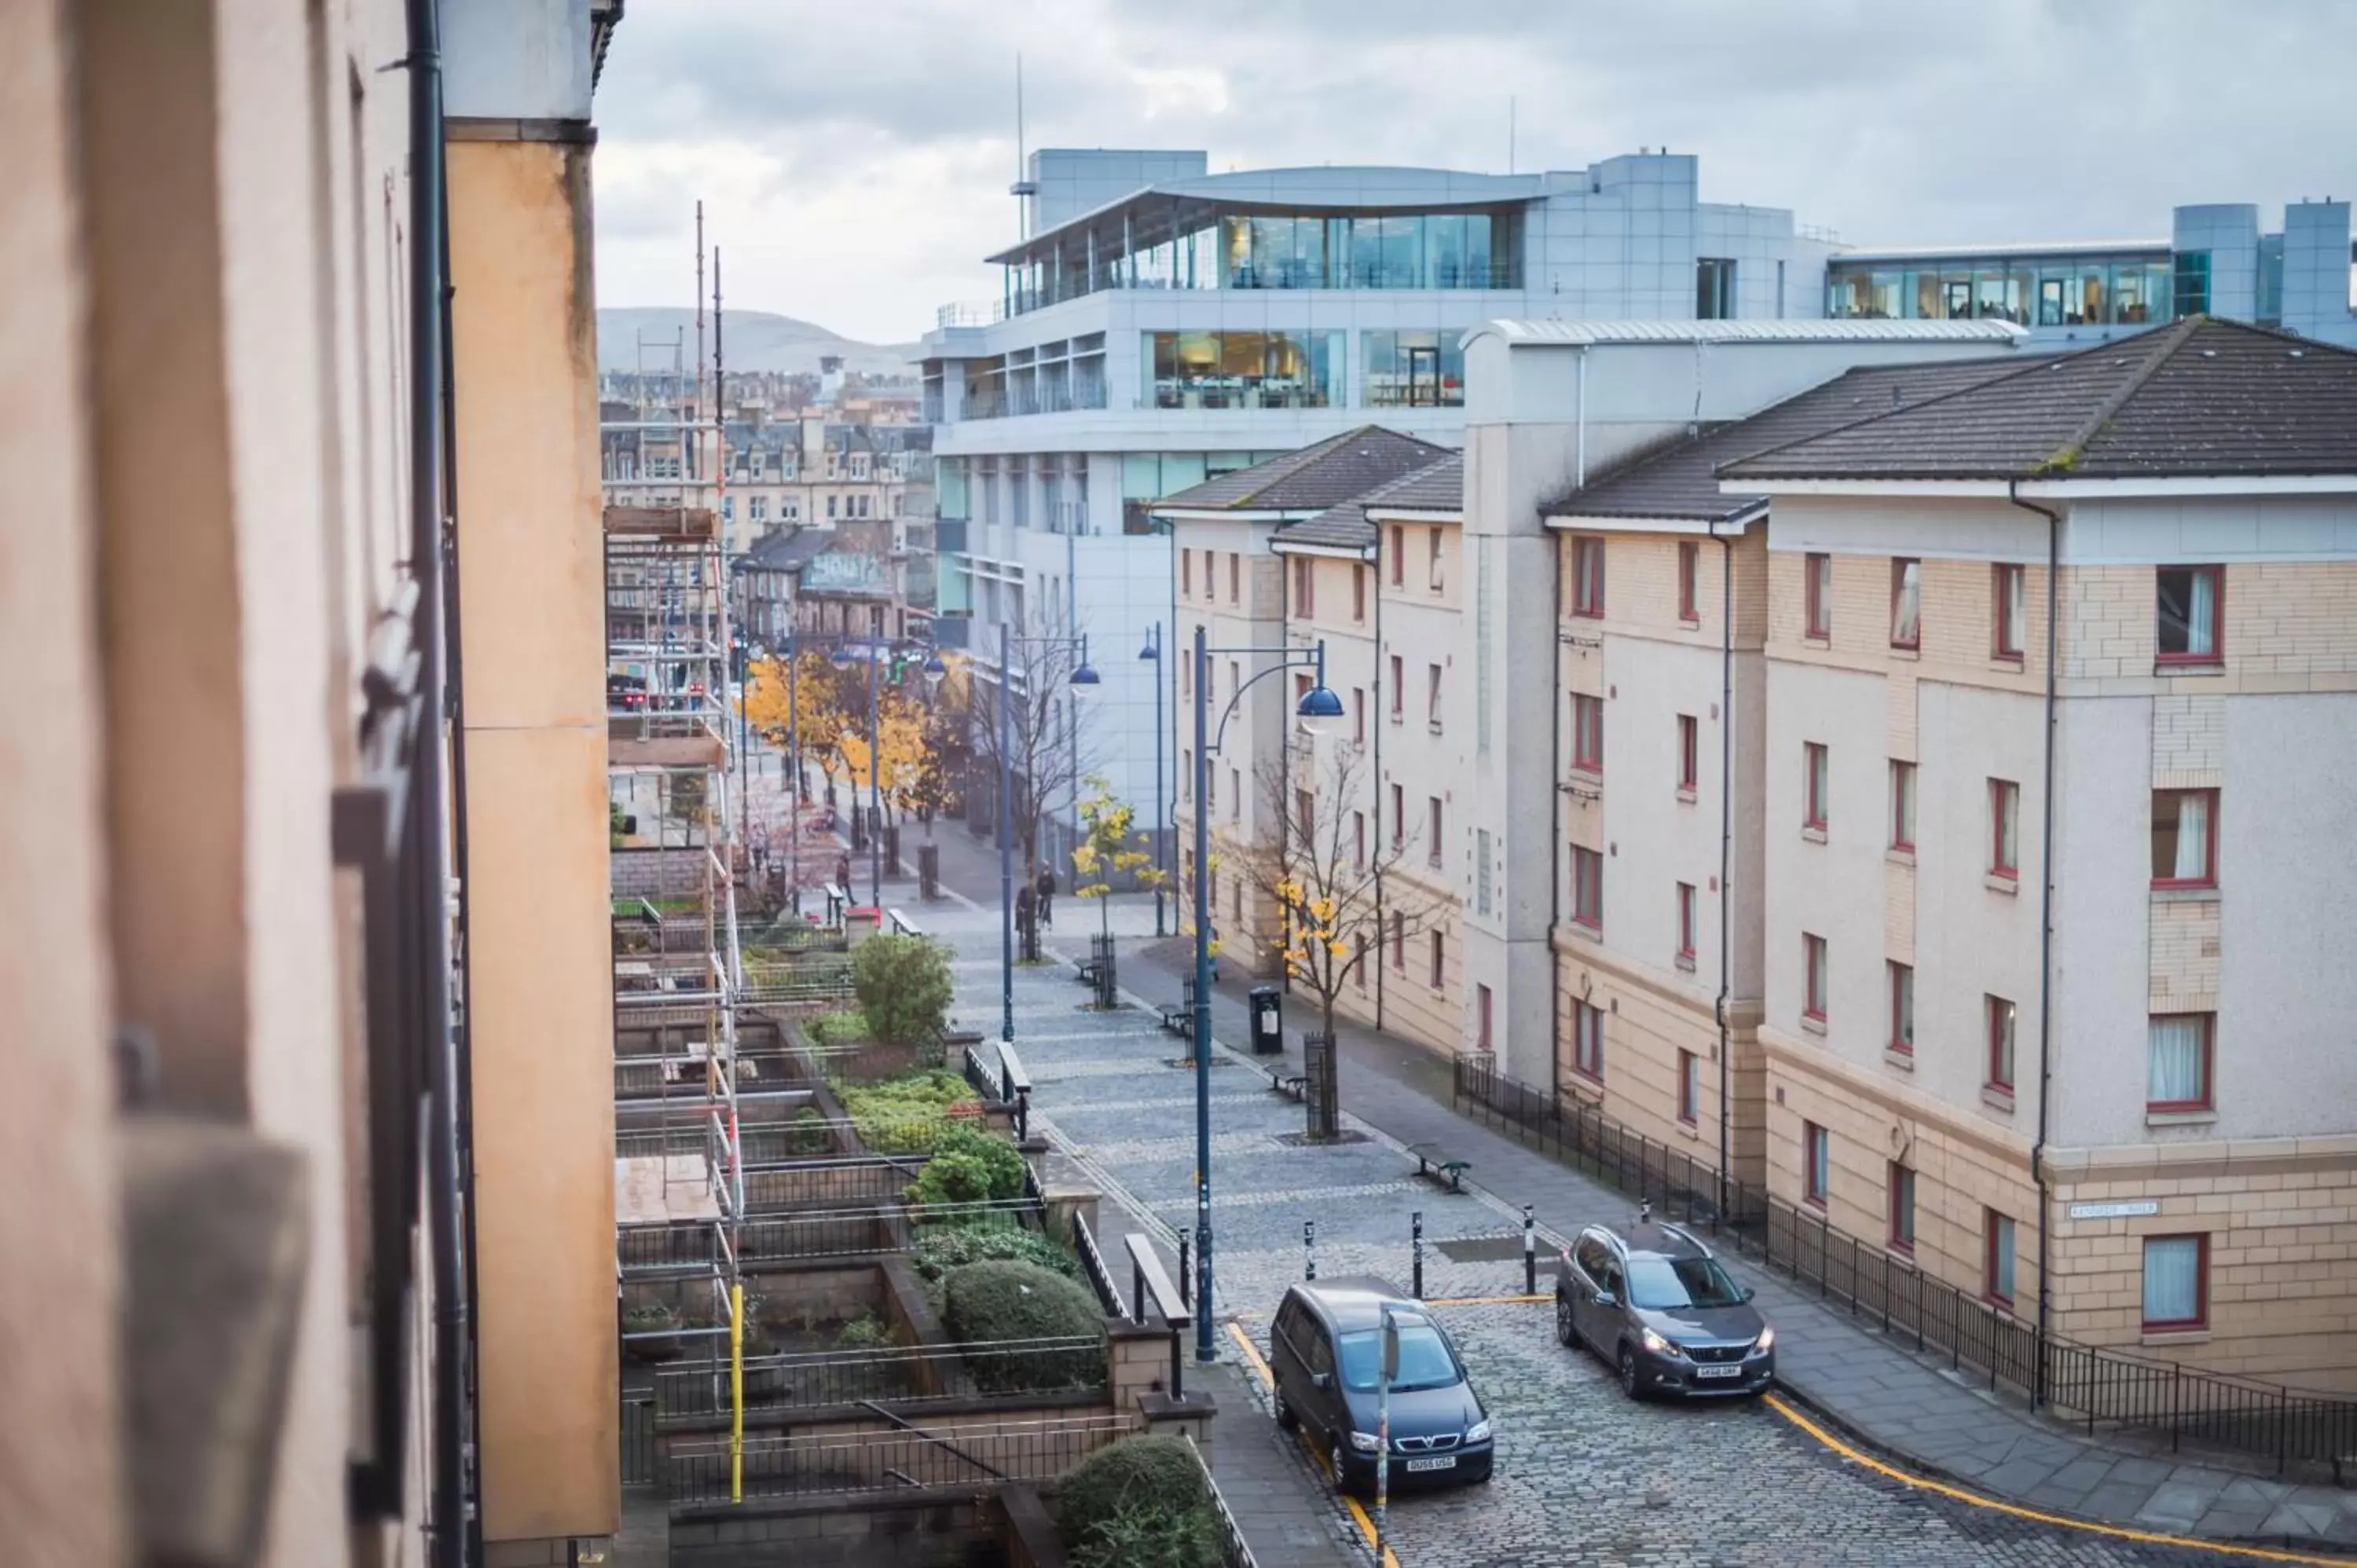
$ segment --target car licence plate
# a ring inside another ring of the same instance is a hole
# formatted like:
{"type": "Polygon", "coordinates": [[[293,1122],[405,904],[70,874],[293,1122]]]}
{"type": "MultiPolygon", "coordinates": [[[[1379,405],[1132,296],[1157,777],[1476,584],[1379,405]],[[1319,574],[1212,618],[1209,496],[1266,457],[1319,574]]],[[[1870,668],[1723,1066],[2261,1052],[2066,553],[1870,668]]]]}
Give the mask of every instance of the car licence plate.
{"type": "Polygon", "coordinates": [[[1695,1377],[1703,1379],[1733,1378],[1741,1376],[1744,1369],[1739,1365],[1706,1365],[1695,1367],[1695,1377]]]}
{"type": "Polygon", "coordinates": [[[1458,1461],[1455,1455],[1413,1458],[1405,1461],[1405,1470],[1412,1473],[1446,1470],[1453,1468],[1458,1461]]]}

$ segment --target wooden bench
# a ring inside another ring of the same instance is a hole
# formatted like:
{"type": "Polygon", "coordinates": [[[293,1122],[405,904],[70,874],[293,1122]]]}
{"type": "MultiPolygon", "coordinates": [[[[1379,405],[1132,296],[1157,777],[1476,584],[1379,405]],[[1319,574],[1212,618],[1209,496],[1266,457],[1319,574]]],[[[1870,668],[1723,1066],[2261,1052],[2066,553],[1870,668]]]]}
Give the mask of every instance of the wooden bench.
{"type": "Polygon", "coordinates": [[[1442,1157],[1437,1144],[1428,1142],[1408,1145],[1407,1151],[1417,1159],[1417,1177],[1434,1181],[1453,1193],[1462,1193],[1461,1177],[1472,1166],[1469,1161],[1442,1157]]]}
{"type": "Polygon", "coordinates": [[[1178,1004],[1160,1008],[1160,1027],[1180,1036],[1190,1036],[1193,1031],[1196,1002],[1196,988],[1194,981],[1190,979],[1183,983],[1182,1000],[1178,1004]]]}

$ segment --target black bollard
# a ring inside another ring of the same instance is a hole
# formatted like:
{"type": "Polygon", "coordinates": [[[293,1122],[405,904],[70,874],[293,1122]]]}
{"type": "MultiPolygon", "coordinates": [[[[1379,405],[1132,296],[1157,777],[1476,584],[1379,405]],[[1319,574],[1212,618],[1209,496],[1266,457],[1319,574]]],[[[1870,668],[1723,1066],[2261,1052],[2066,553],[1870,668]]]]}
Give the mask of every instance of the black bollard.
{"type": "Polygon", "coordinates": [[[1533,1207],[1525,1204],[1523,1210],[1523,1259],[1525,1266],[1525,1294],[1536,1294],[1536,1277],[1534,1220],[1533,1207]]]}
{"type": "Polygon", "coordinates": [[[1314,1282],[1318,1276],[1314,1247],[1315,1243],[1315,1219],[1308,1219],[1304,1221],[1305,1268],[1305,1282],[1314,1282]]]}
{"type": "Polygon", "coordinates": [[[1412,1295],[1420,1300],[1424,1295],[1424,1269],[1425,1254],[1423,1219],[1420,1210],[1412,1213],[1412,1295]]]}

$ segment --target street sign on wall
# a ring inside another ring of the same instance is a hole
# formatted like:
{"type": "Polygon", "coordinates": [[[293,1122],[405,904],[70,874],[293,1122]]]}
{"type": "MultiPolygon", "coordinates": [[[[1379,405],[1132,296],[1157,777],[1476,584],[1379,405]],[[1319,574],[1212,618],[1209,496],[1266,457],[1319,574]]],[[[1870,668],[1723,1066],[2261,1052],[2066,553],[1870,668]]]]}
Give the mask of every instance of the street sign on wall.
{"type": "Polygon", "coordinates": [[[2155,1216],[2160,1209],[2156,1199],[2074,1203],[2069,1206],[2068,1216],[2072,1220],[2135,1218],[2155,1216]]]}

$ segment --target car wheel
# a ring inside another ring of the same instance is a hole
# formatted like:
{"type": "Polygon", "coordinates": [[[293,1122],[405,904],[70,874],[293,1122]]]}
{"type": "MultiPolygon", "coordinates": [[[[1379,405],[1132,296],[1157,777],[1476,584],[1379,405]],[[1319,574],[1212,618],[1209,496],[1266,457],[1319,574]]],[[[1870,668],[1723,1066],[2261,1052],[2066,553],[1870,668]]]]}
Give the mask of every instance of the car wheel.
{"type": "Polygon", "coordinates": [[[1631,1349],[1624,1345],[1620,1349],[1618,1362],[1620,1379],[1625,1393],[1632,1400],[1641,1399],[1638,1362],[1631,1349]]]}
{"type": "Polygon", "coordinates": [[[1280,1391],[1274,1394],[1274,1416],[1278,1426],[1285,1431],[1295,1431],[1299,1425],[1299,1416],[1290,1406],[1280,1391]]]}
{"type": "Polygon", "coordinates": [[[1558,1292],[1555,1305],[1555,1330],[1560,1343],[1566,1348],[1576,1347],[1577,1338],[1575,1320],[1569,1297],[1558,1292]]]}
{"type": "Polygon", "coordinates": [[[1328,1460],[1335,1492],[1340,1496],[1348,1496],[1351,1490],[1345,1463],[1346,1446],[1339,1433],[1329,1441],[1328,1460]]]}

